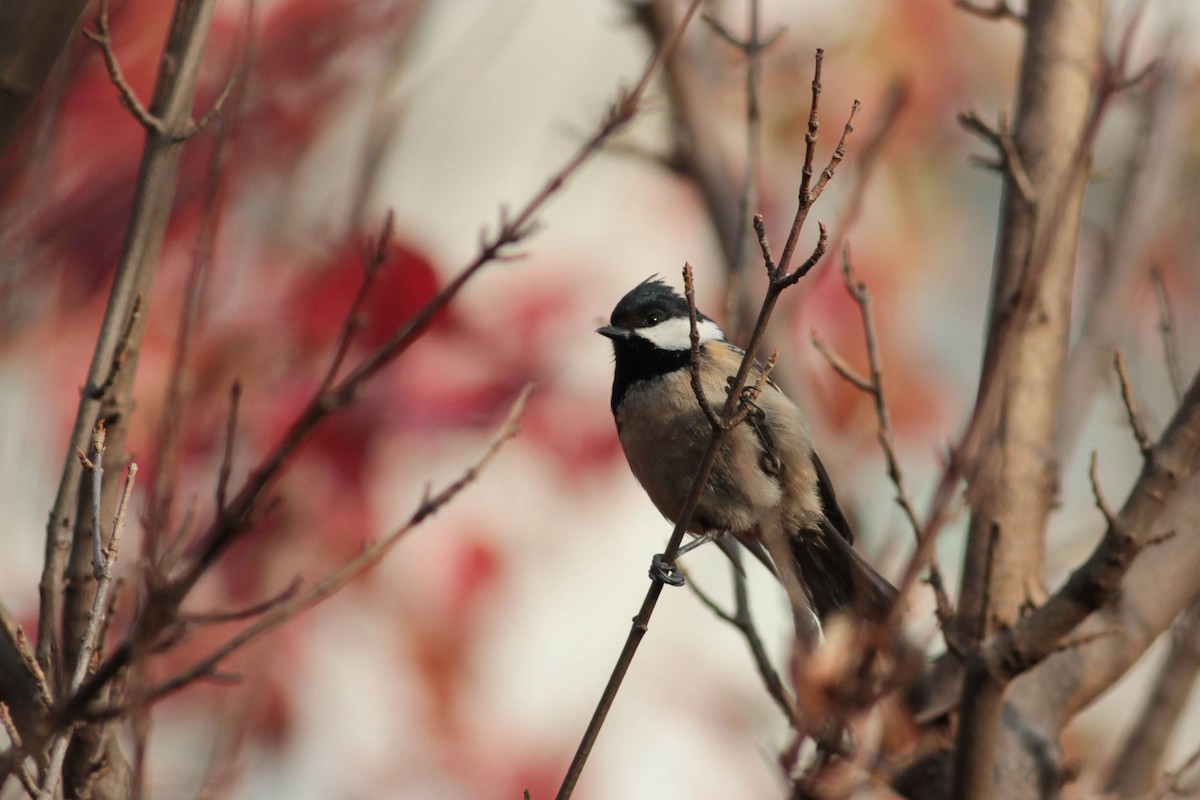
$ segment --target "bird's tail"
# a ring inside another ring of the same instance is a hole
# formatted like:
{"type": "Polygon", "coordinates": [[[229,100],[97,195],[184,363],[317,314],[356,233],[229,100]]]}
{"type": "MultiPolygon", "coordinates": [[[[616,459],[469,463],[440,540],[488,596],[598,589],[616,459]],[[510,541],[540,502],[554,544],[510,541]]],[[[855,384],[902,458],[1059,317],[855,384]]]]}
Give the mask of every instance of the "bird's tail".
{"type": "Polygon", "coordinates": [[[899,592],[869,564],[841,535],[830,529],[817,536],[807,532],[790,538],[792,552],[800,569],[803,583],[811,596],[813,606],[822,622],[837,611],[844,611],[856,617],[878,623],[885,621],[899,592]]]}

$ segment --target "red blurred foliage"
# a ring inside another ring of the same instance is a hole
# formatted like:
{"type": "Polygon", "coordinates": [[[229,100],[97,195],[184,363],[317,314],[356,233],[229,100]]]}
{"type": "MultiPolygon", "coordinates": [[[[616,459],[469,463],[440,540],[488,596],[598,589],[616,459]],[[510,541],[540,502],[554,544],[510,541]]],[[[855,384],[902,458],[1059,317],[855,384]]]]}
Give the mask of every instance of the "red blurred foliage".
{"type": "MultiPolygon", "coordinates": [[[[308,272],[291,289],[290,298],[284,303],[291,322],[289,328],[308,350],[320,350],[335,342],[364,279],[362,248],[352,241],[346,243],[330,256],[320,268],[308,272]]],[[[355,335],[355,343],[373,349],[383,344],[431,300],[439,288],[439,281],[432,265],[423,255],[401,243],[393,243],[388,258],[375,279],[362,307],[362,326],[355,335]]],[[[451,313],[447,308],[434,319],[435,324],[447,321],[451,313]]]]}

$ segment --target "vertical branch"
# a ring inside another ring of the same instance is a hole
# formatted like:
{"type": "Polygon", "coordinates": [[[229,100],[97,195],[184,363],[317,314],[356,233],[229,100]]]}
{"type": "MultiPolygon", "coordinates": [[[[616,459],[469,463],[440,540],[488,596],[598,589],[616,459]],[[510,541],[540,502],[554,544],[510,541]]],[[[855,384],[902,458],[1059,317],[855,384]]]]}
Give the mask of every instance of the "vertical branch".
{"type": "MultiPolygon", "coordinates": [[[[79,405],[56,496],[47,523],[45,563],[40,584],[38,659],[56,694],[62,691],[61,667],[64,579],[71,542],[75,501],[82,469],[74,454],[86,446],[89,433],[97,418],[108,417],[108,410],[126,410],[145,317],[133,312],[138,299],[148,300],[170,210],[183,143],[176,135],[188,127],[203,46],[207,35],[214,0],[182,0],[177,6],[161,65],[151,110],[164,122],[165,131],[147,130],[132,214],[120,262],[79,405]],[[127,359],[117,362],[122,340],[126,343],[127,359]]],[[[125,425],[110,426],[110,447],[121,453],[125,425]]],[[[77,619],[85,617],[89,592],[82,592],[72,614],[77,619]]]]}
{"type": "MultiPolygon", "coordinates": [[[[192,129],[191,108],[214,0],[180,0],[175,9],[149,111],[161,125],[147,128],[137,186],[123,250],[79,404],[56,496],[47,523],[44,567],[40,584],[38,658],[57,697],[65,693],[64,664],[77,664],[97,586],[88,557],[91,532],[83,511],[90,503],[90,490],[80,486],[81,466],[74,454],[86,446],[89,433],[98,419],[107,421],[107,447],[121,459],[132,403],[132,387],[146,316],[139,307],[149,299],[171,209],[185,133],[192,129]]],[[[91,771],[85,764],[69,765],[64,773],[66,794],[75,795],[91,771]]],[[[105,755],[111,768],[108,773],[113,782],[120,784],[123,762],[114,745],[105,755]]],[[[108,483],[100,502],[106,506],[115,505],[116,482],[108,483]]],[[[84,749],[94,752],[101,748],[96,740],[84,749]]],[[[127,787],[116,786],[112,791],[127,794],[127,787]]],[[[90,731],[89,738],[98,739],[100,731],[90,731]]]]}
{"type": "MultiPolygon", "coordinates": [[[[761,37],[759,0],[751,0],[747,5],[747,34],[744,40],[735,36],[711,16],[705,16],[705,20],[720,37],[743,52],[746,60],[746,132],[744,173],[738,202],[736,242],[726,244],[724,248],[727,253],[732,253],[733,259],[728,265],[724,319],[728,330],[732,332],[734,341],[742,341],[748,331],[743,331],[742,318],[741,289],[754,241],[752,236],[751,217],[758,205],[758,179],[761,145],[759,91],[763,50],[775,40],[778,34],[765,41],[761,37]]],[[[695,180],[702,183],[712,181],[707,175],[694,175],[695,180]]],[[[674,96],[677,102],[681,99],[677,92],[674,96]]],[[[718,233],[723,226],[717,225],[718,233]]]]}
{"type": "MultiPolygon", "coordinates": [[[[96,568],[97,588],[69,685],[69,691],[75,691],[82,685],[89,671],[101,637],[101,632],[107,620],[108,598],[113,576],[113,570],[125,522],[128,504],[138,468],[136,463],[130,463],[113,523],[112,536],[102,552],[96,552],[96,568]]],[[[51,747],[48,766],[37,800],[52,800],[57,792],[67,751],[76,726],[69,726],[57,734],[51,747]]],[[[87,469],[97,481],[102,473],[100,465],[104,449],[103,426],[98,424],[90,460],[80,455],[87,469]]]]}
{"type": "MultiPolygon", "coordinates": [[[[1006,181],[991,299],[990,320],[977,408],[979,429],[978,460],[969,465],[971,517],[960,599],[960,623],[967,639],[974,642],[1003,626],[1019,621],[1023,608],[1042,593],[1043,533],[1058,481],[1053,445],[1069,331],[1074,264],[1082,197],[1088,173],[1093,94],[1100,44],[1100,5],[1090,0],[1050,0],[1030,5],[1013,141],[1017,155],[1032,183],[1033,197],[1023,194],[1009,171],[1006,181]]],[[[1004,686],[987,673],[981,658],[969,661],[956,751],[954,797],[989,800],[993,792],[995,747],[1004,686]]]]}

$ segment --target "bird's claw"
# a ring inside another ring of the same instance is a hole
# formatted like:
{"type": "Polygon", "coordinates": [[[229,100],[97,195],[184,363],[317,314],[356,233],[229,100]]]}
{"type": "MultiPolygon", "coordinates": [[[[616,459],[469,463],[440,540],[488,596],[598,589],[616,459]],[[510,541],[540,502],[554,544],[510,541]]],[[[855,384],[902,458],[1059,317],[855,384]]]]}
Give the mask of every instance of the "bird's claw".
{"type": "Polygon", "coordinates": [[[681,571],[676,564],[667,562],[662,554],[654,554],[649,572],[650,578],[656,582],[677,587],[685,585],[685,579],[681,571]]]}

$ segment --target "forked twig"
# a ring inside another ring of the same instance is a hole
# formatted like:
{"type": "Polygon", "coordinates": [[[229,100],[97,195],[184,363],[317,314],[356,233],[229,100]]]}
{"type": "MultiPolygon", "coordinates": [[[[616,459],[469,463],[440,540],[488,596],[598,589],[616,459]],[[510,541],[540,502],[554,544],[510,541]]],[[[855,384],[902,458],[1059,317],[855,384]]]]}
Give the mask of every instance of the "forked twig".
{"type": "Polygon", "coordinates": [[[149,111],[126,80],[120,67],[119,61],[113,49],[110,35],[107,0],[99,0],[96,21],[96,32],[84,28],[82,32],[84,36],[100,47],[105,65],[110,81],[117,90],[121,103],[145,129],[164,135],[165,129],[163,121],[149,111]]]}
{"type": "Polygon", "coordinates": [[[976,111],[968,110],[959,114],[959,121],[962,126],[991,144],[996,150],[1000,158],[999,163],[977,157],[973,161],[987,168],[1000,170],[1009,176],[1025,203],[1032,205],[1036,200],[1036,195],[1031,178],[1025,168],[1009,129],[1006,116],[1002,114],[997,126],[993,126],[982,119],[976,111]]]}

